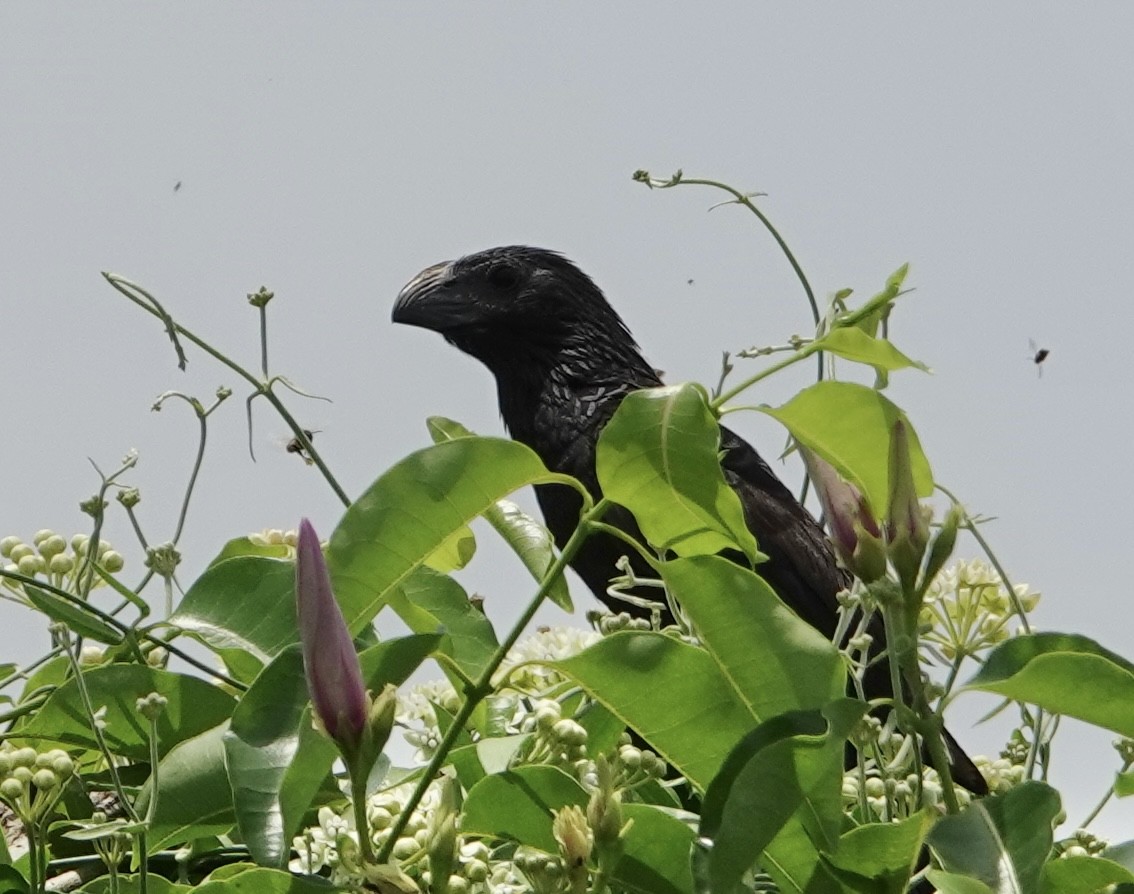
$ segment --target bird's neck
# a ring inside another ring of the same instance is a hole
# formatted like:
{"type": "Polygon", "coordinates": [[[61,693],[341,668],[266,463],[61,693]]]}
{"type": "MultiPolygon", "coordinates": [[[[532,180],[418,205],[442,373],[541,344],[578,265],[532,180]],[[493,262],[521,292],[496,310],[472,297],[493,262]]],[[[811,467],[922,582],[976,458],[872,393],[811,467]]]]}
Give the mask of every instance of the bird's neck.
{"type": "Polygon", "coordinates": [[[507,369],[494,369],[502,418],[511,436],[535,450],[550,469],[561,470],[565,458],[577,450],[580,439],[588,440],[592,448],[598,431],[608,420],[625,396],[634,390],[661,385],[661,380],[645,360],[635,353],[632,357],[625,356],[606,358],[604,363],[580,362],[577,356],[559,356],[552,363],[532,364],[530,357],[519,360],[507,369]]]}

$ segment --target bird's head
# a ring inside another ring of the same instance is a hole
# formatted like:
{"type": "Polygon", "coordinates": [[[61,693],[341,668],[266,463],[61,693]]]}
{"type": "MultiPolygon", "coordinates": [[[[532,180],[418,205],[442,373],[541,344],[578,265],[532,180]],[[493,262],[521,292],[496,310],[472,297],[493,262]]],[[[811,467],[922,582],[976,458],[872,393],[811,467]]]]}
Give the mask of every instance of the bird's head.
{"type": "Polygon", "coordinates": [[[485,363],[497,376],[514,375],[518,369],[546,375],[567,371],[573,378],[586,380],[593,366],[597,375],[612,363],[647,368],[628,329],[593,281],[560,253],[526,246],[509,246],[490,249],[425,268],[400,291],[392,312],[393,321],[435,330],[458,348],[485,363]]]}

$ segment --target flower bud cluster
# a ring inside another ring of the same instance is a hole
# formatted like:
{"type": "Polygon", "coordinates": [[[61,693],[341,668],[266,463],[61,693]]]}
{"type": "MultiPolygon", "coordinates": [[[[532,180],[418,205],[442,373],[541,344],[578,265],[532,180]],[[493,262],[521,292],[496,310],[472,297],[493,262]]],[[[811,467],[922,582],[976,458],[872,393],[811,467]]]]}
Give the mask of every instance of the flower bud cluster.
{"type": "MultiPolygon", "coordinates": [[[[441,846],[454,849],[447,889],[452,894],[498,891],[506,884],[523,887],[523,879],[510,861],[496,861],[486,843],[473,839],[462,841],[455,828],[455,817],[451,807],[445,808],[441,784],[434,784],[428,791],[412,815],[393,847],[393,856],[410,876],[429,886],[432,880],[426,857],[441,846]]],[[[297,857],[290,864],[291,871],[315,874],[329,869],[331,883],[342,886],[361,885],[364,878],[352,808],[348,804],[339,812],[325,805],[318,811],[318,824],[292,840],[297,857]]],[[[366,810],[372,846],[376,850],[385,844],[398,817],[415,786],[404,784],[376,794],[368,800],[366,810]]]]}
{"type": "Polygon", "coordinates": [[[980,755],[973,758],[973,762],[986,780],[990,793],[995,794],[1002,794],[1019,785],[1027,779],[1023,762],[1014,762],[1011,757],[1003,756],[993,759],[980,755]]]}
{"type": "MultiPolygon", "coordinates": [[[[959,655],[970,656],[989,649],[1011,636],[1013,620],[1017,618],[1015,604],[996,570],[982,560],[958,561],[939,573],[928,588],[919,619],[923,630],[923,641],[950,663],[959,655]]],[[[1015,588],[1015,601],[1027,613],[1035,609],[1041,595],[1019,583],[1015,588]]]]}
{"type": "Polygon", "coordinates": [[[1085,829],[1078,829],[1073,835],[1057,844],[1060,858],[1081,857],[1101,857],[1109,846],[1109,842],[1097,836],[1085,829]]]}
{"type": "Polygon", "coordinates": [[[531,710],[521,722],[520,731],[533,734],[532,745],[528,758],[532,763],[547,763],[571,769],[585,760],[587,754],[586,747],[588,736],[587,730],[574,719],[562,716],[562,706],[555,699],[538,699],[532,705],[531,710]]]}
{"type": "Polygon", "coordinates": [[[150,547],[146,550],[145,566],[161,577],[166,578],[172,577],[181,560],[181,553],[173,542],[168,542],[150,547]]]}
{"type": "MultiPolygon", "coordinates": [[[[504,843],[492,851],[487,843],[460,834],[452,802],[446,808],[440,781],[433,784],[392,847],[392,854],[402,871],[426,890],[460,894],[552,894],[564,891],[569,873],[563,857],[504,843]],[[448,881],[434,884],[433,874],[447,869],[448,881]]],[[[600,787],[595,763],[587,754],[588,731],[564,711],[560,702],[544,694],[561,692],[567,679],[545,664],[573,655],[600,639],[596,632],[576,629],[542,630],[516,645],[502,666],[494,695],[484,703],[507,734],[530,734],[523,763],[551,763],[573,773],[592,793],[600,787]]],[[[333,884],[360,885],[365,881],[352,808],[346,804],[340,808],[323,807],[318,814],[319,824],[293,839],[297,856],[290,868],[300,872],[329,872],[333,884]]],[[[396,721],[406,729],[405,739],[417,749],[416,759],[424,761],[434,754],[442,739],[438,713],[456,714],[462,698],[446,680],[408,686],[397,693],[396,721]]],[[[627,736],[609,759],[612,783],[591,811],[609,839],[618,819],[619,793],[665,774],[665,764],[652,752],[632,746],[627,736]]],[[[372,796],[367,803],[367,822],[374,851],[383,847],[414,787],[409,783],[372,796]]]]}
{"type": "MultiPolygon", "coordinates": [[[[901,776],[890,775],[884,776],[878,774],[876,770],[868,770],[864,783],[860,783],[857,771],[847,772],[843,778],[842,792],[844,804],[851,811],[864,800],[871,814],[870,821],[885,821],[909,817],[926,805],[935,807],[944,803],[940,778],[933,768],[924,766],[920,783],[916,773],[908,772],[901,776]]],[[[956,794],[962,806],[967,806],[971,801],[971,795],[963,789],[956,787],[956,794]]]]}
{"type": "Polygon", "coordinates": [[[75,771],[74,763],[67,753],[59,749],[39,752],[30,747],[14,748],[8,741],[0,744],[0,798],[26,826],[38,824],[50,813],[75,771]]]}
{"type": "Polygon", "coordinates": [[[298,539],[297,530],[265,529],[261,531],[248,534],[248,540],[254,545],[264,547],[270,546],[283,547],[286,551],[285,558],[294,558],[298,539]]]}
{"type": "MultiPolygon", "coordinates": [[[[918,799],[917,752],[912,738],[873,718],[866,718],[850,737],[865,753],[865,782],[861,781],[857,767],[844,774],[842,790],[844,805],[851,811],[865,801],[871,814],[870,820],[902,818],[911,815],[926,804],[935,806],[944,803],[940,778],[934,768],[923,765],[921,780],[922,804],[918,799]],[[875,756],[881,754],[881,768],[875,756]]],[[[1025,781],[1025,764],[1028,747],[1017,730],[999,757],[994,759],[981,755],[972,756],[973,762],[987,782],[990,792],[1001,795],[1025,781]]],[[[955,785],[954,790],[963,808],[973,799],[969,792],[955,785]]]]}
{"type": "Polygon", "coordinates": [[[626,630],[642,630],[647,631],[653,629],[649,619],[634,617],[627,612],[612,613],[596,612],[593,619],[596,628],[602,636],[608,636],[614,633],[626,630]]]}
{"type": "MultiPolygon", "coordinates": [[[[3,570],[41,579],[53,586],[69,592],[77,592],[78,577],[90,549],[90,537],[85,534],[75,534],[68,540],[51,529],[42,529],[34,535],[30,544],[15,536],[0,538],[0,558],[7,560],[3,570]]],[[[107,572],[116,573],[124,568],[124,559],[107,540],[100,538],[97,549],[97,561],[107,572]]],[[[23,584],[5,577],[0,583],[0,587],[23,599],[23,584]]],[[[94,586],[102,585],[101,579],[94,577],[94,586]]]]}

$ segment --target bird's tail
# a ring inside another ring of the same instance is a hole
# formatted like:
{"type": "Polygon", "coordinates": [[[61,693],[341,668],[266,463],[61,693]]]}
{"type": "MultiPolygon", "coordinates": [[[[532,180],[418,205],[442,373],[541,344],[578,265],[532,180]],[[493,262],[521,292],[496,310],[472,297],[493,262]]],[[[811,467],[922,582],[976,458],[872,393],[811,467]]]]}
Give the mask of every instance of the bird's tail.
{"type": "Polygon", "coordinates": [[[953,781],[973,794],[979,796],[987,795],[989,791],[987,783],[980,771],[972,760],[947,730],[942,730],[944,740],[950,764],[950,769],[953,781]]]}

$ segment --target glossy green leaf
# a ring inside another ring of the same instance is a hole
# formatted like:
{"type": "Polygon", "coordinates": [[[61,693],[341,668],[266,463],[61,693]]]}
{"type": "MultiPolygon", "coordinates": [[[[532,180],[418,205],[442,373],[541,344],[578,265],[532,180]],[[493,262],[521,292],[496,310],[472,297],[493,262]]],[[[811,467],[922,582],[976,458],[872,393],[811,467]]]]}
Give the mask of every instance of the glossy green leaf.
{"type": "Polygon", "coordinates": [[[1134,772],[1126,772],[1122,773],[1117,773],[1114,785],[1114,792],[1117,797],[1124,798],[1134,794],[1134,772]]]}
{"type": "Polygon", "coordinates": [[[297,875],[276,869],[249,865],[222,867],[227,872],[216,870],[200,885],[192,889],[195,894],[327,894],[340,889],[329,885],[324,879],[297,875]]]}
{"type": "Polygon", "coordinates": [[[930,869],[926,876],[929,882],[941,894],[993,894],[993,890],[987,885],[972,877],[940,870],[930,869]]]}
{"type": "MultiPolygon", "coordinates": [[[[297,643],[283,651],[266,667],[241,700],[233,714],[231,727],[223,738],[237,825],[256,862],[264,865],[285,866],[293,835],[338,754],[331,740],[313,730],[302,658],[297,643]]],[[[396,638],[366,650],[358,656],[367,688],[377,692],[387,683],[398,685],[404,682],[440,642],[437,635],[396,638]]]]}
{"type": "Polygon", "coordinates": [[[120,643],[123,639],[122,634],[95,614],[52,593],[26,583],[23,589],[29,601],[50,619],[64,624],[75,634],[106,644],[112,645],[120,643]]]}
{"type": "MultiPolygon", "coordinates": [[[[440,647],[467,676],[475,679],[491,659],[499,644],[492,626],[485,614],[470,602],[463,588],[454,579],[422,567],[404,580],[388,599],[392,607],[411,630],[424,634],[442,634],[444,638],[440,647]]],[[[454,683],[459,691],[460,683],[454,683]]]]}
{"type": "Polygon", "coordinates": [[[820,852],[834,850],[842,818],[841,790],[845,738],[867,709],[864,703],[842,698],[822,711],[798,711],[773,717],[749,733],[732,750],[705,795],[698,838],[712,842],[711,849],[695,851],[695,861],[707,864],[694,870],[708,879],[711,891],[730,891],[759,857],[759,862],[783,890],[818,891],[838,888],[822,863],[820,852]]]}
{"type": "MultiPolygon", "coordinates": [[[[143,890],[138,875],[119,875],[115,882],[117,887],[112,887],[110,877],[105,875],[88,883],[76,891],[80,894],[139,894],[143,890]]],[[[151,871],[147,876],[145,894],[189,894],[198,890],[190,885],[177,884],[151,871]]]]}
{"type": "Polygon", "coordinates": [[[757,722],[794,709],[817,708],[844,695],[845,668],[833,644],[789,609],[760,576],[719,556],[699,556],[664,563],[660,571],[670,593],[685,610],[709,653],[757,722]]]}
{"type": "Polygon", "coordinates": [[[349,628],[354,632],[367,625],[393,592],[417,568],[454,533],[493,506],[497,500],[528,484],[567,480],[548,472],[534,452],[517,442],[501,439],[468,437],[438,444],[413,453],[391,467],[349,507],[331,538],[326,556],[335,591],[349,628]]]}
{"type": "MultiPolygon", "coordinates": [[[[556,560],[554,542],[550,531],[541,523],[526,513],[516,504],[509,500],[500,499],[483,514],[485,518],[517,555],[536,581],[541,583],[556,560]]],[[[548,599],[569,614],[574,608],[565,576],[560,575],[547,594],[548,599]]]]}
{"type": "Polygon", "coordinates": [[[756,724],[753,718],[709,654],[702,649],[656,632],[623,632],[607,637],[575,656],[552,663],[625,723],[639,732],[654,748],[700,790],[706,788],[735,744],[756,724]]]}
{"type": "Polygon", "coordinates": [[[989,656],[985,663],[967,684],[966,688],[992,692],[1039,706],[1054,713],[1067,715],[1134,738],[1134,664],[1080,634],[1040,633],[1013,638],[999,645],[989,656]]]}
{"type": "Polygon", "coordinates": [[[299,809],[304,810],[338,753],[326,736],[313,736],[301,754],[298,747],[303,730],[301,722],[305,715],[310,725],[302,657],[298,643],[284,650],[266,667],[240,701],[223,741],[236,823],[254,859],[264,865],[282,867],[286,862],[292,830],[284,813],[281,797],[285,776],[292,770],[293,792],[297,785],[303,788],[306,800],[299,809]]]}
{"type": "MultiPolygon", "coordinates": [[[[890,437],[894,422],[905,416],[898,407],[874,389],[848,382],[822,381],[805,389],[780,408],[760,408],[766,413],[782,423],[797,441],[821,456],[861,489],[875,515],[879,516],[888,506],[890,437]]],[[[932,473],[915,431],[906,419],[915,487],[919,497],[929,497],[933,487],[932,473]]]]}
{"type": "Polygon", "coordinates": [[[632,824],[622,837],[623,853],[612,873],[613,880],[619,889],[640,894],[693,894],[693,883],[688,852],[694,840],[694,831],[689,825],[669,812],[646,804],[628,803],[622,806],[623,820],[632,824]]]}
{"type": "MultiPolygon", "coordinates": [[[[541,582],[555,560],[554,541],[546,527],[523,511],[511,500],[501,499],[484,511],[483,516],[518,556],[537,582],[541,582]]],[[[459,423],[443,417],[434,416],[426,420],[430,434],[435,443],[475,436],[471,431],[459,423]]],[[[548,599],[568,612],[573,612],[573,605],[565,578],[559,577],[548,593],[548,599]]]]}
{"type": "Polygon", "coordinates": [[[634,392],[625,398],[599,437],[596,458],[597,475],[605,496],[631,510],[647,540],[657,548],[674,550],[679,555],[713,554],[726,549],[738,549],[755,562],[757,546],[746,524],[739,498],[726,482],[719,463],[720,429],[699,386],[689,384],[634,392]]]}
{"type": "Polygon", "coordinates": [[[835,876],[850,890],[863,894],[904,894],[910,877],[916,865],[923,842],[935,818],[929,811],[924,810],[900,822],[882,823],[870,823],[853,828],[841,836],[836,852],[826,859],[835,876]]]}
{"type": "Polygon", "coordinates": [[[294,561],[252,555],[233,558],[210,566],[191,586],[171,619],[171,623],[194,633],[211,646],[220,649],[243,648],[265,662],[277,654],[283,647],[298,640],[294,591],[294,561]]]}
{"type": "Polygon", "coordinates": [[[879,370],[892,371],[912,367],[928,372],[928,367],[924,364],[909,358],[899,350],[887,339],[874,338],[858,327],[838,327],[825,335],[816,345],[823,350],[848,360],[869,365],[879,370]]]}
{"type": "MultiPolygon", "coordinates": [[[[157,804],[147,843],[152,853],[191,839],[224,834],[233,827],[235,820],[231,792],[226,771],[223,739],[228,726],[226,721],[176,745],[159,763],[157,804]]],[[[140,814],[147,814],[152,793],[151,783],[147,783],[140,793],[137,808],[140,814]]]]}
{"type": "Polygon", "coordinates": [[[464,803],[461,831],[466,835],[479,835],[519,842],[554,854],[558,852],[558,845],[552,833],[552,811],[574,804],[585,809],[590,796],[576,780],[558,768],[544,765],[519,767],[509,772],[486,776],[471,788],[464,803]]]}
{"type": "Polygon", "coordinates": [[[441,573],[448,573],[465,567],[472,559],[476,551],[476,542],[474,534],[467,525],[451,533],[443,543],[426,558],[424,564],[432,569],[441,573]]]}
{"type": "Polygon", "coordinates": [[[1134,874],[1128,868],[1105,858],[1085,856],[1072,856],[1048,861],[1044,866],[1042,894],[1102,894],[1117,884],[1134,885],[1134,874]]]}
{"type": "Polygon", "coordinates": [[[27,881],[21,873],[13,866],[9,864],[0,864],[0,890],[6,894],[28,894],[30,887],[27,881]]]}
{"type": "Polygon", "coordinates": [[[1038,892],[1044,865],[1053,843],[1052,824],[1061,809],[1059,793],[1042,782],[1028,781],[1002,795],[986,797],[975,802],[963,813],[941,818],[930,832],[928,841],[947,871],[976,878],[997,892],[1038,892]]]}
{"type": "MultiPolygon", "coordinates": [[[[136,701],[154,691],[168,700],[157,721],[159,753],[164,754],[179,742],[196,736],[228,719],[235,705],[234,699],[222,690],[200,678],[133,664],[112,664],[84,671],[84,681],[95,710],[105,707],[103,735],[111,751],[137,761],[149,761],[149,723],[137,712],[136,701]]],[[[62,683],[20,731],[20,735],[94,750],[99,748],[74,679],[62,683]]]]}
{"type": "Polygon", "coordinates": [[[232,558],[251,556],[278,559],[289,559],[293,554],[293,550],[283,543],[262,543],[256,542],[246,535],[229,540],[209,563],[210,568],[232,558]]]}

